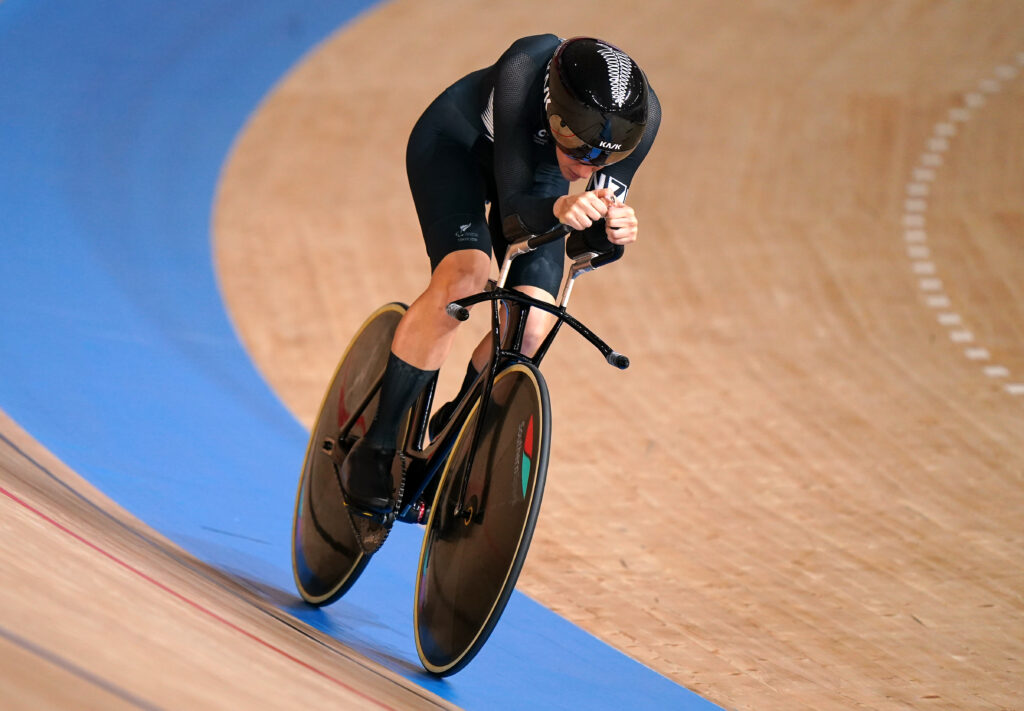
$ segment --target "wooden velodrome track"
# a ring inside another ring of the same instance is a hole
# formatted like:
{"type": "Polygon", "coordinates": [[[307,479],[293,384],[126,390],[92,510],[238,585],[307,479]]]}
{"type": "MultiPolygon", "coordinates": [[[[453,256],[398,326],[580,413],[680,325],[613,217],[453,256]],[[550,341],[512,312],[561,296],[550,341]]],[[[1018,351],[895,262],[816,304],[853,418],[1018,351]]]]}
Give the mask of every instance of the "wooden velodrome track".
{"type": "MultiPolygon", "coordinates": [[[[620,374],[567,333],[544,367],[553,395],[555,439],[544,511],[519,588],[605,641],[719,704],[732,709],[1011,709],[1024,707],[1024,250],[1024,5],[1014,2],[648,2],[624,13],[622,2],[491,4],[458,0],[441,5],[396,1],[376,9],[326,43],[285,79],[254,115],[225,166],[213,224],[218,270],[231,315],[254,361],[290,409],[308,425],[335,360],[364,314],[385,300],[412,300],[428,277],[403,172],[405,136],[422,107],[454,77],[491,61],[516,36],[546,31],[604,36],[628,49],[648,72],[666,111],[660,136],[629,197],[641,216],[641,239],[621,262],[580,281],[572,310],[634,362],[620,374]]],[[[184,556],[81,483],[75,485],[101,508],[89,507],[58,483],[77,478],[6,419],[0,422],[4,534],[23,543],[0,554],[17,583],[0,591],[5,618],[24,621],[17,634],[62,653],[63,664],[42,663],[8,638],[0,638],[0,698],[13,707],[116,707],[141,697],[167,707],[430,706],[441,702],[280,614],[184,556]],[[73,584],[54,589],[33,561],[51,558],[73,584]],[[73,670],[85,670],[116,685],[106,689],[73,670]],[[112,611],[99,592],[123,602],[112,611]]],[[[480,316],[464,330],[441,387],[453,390],[480,316]]]]}

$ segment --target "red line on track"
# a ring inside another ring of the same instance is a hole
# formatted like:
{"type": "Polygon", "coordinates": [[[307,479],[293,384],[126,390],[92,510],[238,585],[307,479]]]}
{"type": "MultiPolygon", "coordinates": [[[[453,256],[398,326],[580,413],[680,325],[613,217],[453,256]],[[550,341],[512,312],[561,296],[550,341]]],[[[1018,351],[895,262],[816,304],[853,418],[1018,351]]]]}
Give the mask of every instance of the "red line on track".
{"type": "Polygon", "coordinates": [[[146,574],[78,534],[37,509],[0,485],[0,492],[13,501],[66,534],[172,596],[237,632],[306,669],[328,680],[350,692],[382,708],[394,711],[391,707],[305,662],[224,618],[216,613],[146,574]]]}

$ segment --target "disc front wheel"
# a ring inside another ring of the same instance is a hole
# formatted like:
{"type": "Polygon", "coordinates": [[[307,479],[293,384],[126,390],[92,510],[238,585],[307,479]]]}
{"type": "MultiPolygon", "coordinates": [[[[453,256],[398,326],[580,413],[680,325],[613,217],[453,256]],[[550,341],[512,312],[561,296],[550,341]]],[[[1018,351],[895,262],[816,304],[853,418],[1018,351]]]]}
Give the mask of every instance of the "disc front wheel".
{"type": "Polygon", "coordinates": [[[546,387],[537,368],[520,362],[500,372],[495,380],[478,439],[474,438],[482,409],[478,401],[460,432],[441,479],[422,546],[416,590],[415,622],[416,644],[424,668],[443,677],[462,669],[484,645],[508,602],[524,562],[537,519],[545,480],[549,446],[550,412],[546,387]]]}

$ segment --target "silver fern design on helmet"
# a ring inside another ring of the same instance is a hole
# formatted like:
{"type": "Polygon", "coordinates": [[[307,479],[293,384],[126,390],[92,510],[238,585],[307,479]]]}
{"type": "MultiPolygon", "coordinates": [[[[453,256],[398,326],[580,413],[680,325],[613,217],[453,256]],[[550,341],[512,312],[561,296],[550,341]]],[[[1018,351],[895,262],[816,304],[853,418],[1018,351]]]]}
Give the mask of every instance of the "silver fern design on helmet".
{"type": "Polygon", "coordinates": [[[627,97],[632,70],[632,62],[626,54],[615,48],[601,43],[597,51],[606,62],[608,69],[613,101],[621,107],[627,97]]]}

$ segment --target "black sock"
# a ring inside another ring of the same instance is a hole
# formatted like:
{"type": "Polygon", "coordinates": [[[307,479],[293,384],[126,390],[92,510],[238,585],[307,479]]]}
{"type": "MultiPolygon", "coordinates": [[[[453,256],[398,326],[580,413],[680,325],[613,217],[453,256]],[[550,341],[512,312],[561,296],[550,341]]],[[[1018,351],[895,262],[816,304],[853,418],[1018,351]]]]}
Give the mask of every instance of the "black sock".
{"type": "Polygon", "coordinates": [[[437,372],[421,370],[407,363],[391,353],[384,374],[377,414],[365,437],[368,442],[380,448],[396,449],[398,433],[406,412],[437,372]]]}

